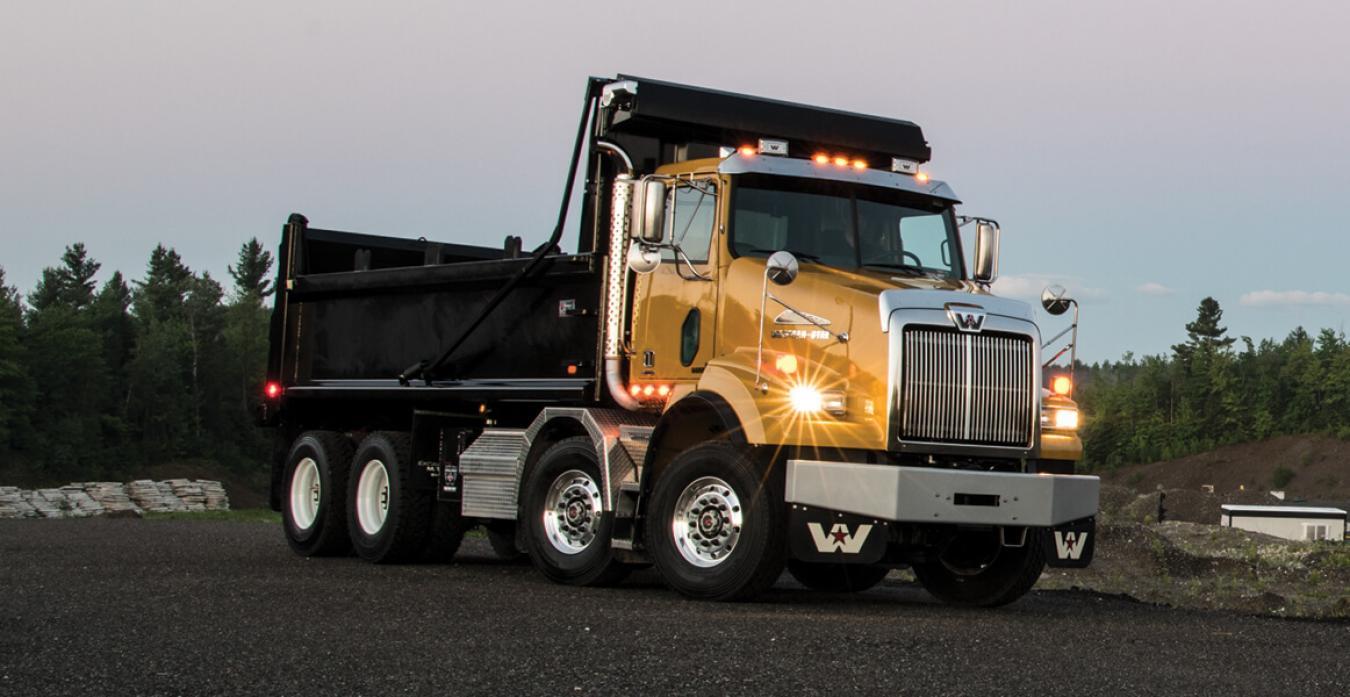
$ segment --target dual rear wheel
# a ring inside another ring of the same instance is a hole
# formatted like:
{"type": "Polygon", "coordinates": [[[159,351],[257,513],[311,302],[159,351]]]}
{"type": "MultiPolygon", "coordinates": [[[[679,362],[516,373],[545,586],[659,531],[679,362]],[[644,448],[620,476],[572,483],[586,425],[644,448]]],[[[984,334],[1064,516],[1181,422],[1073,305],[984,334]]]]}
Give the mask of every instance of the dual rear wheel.
{"type": "Polygon", "coordinates": [[[350,440],[338,433],[315,431],[300,435],[289,454],[285,474],[288,490],[283,499],[283,517],[287,539],[295,551],[306,556],[344,554],[350,551],[371,562],[393,563],[423,560],[444,560],[452,557],[463,537],[465,527],[457,512],[436,502],[430,488],[416,486],[411,478],[418,475],[411,461],[411,440],[406,432],[372,432],[354,448],[350,440]]]}

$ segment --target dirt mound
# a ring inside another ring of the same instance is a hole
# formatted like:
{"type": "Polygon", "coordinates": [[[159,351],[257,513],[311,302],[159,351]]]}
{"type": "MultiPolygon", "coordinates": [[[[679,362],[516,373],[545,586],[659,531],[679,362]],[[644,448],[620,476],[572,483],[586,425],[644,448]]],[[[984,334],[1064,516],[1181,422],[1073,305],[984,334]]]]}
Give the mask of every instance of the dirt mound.
{"type": "Polygon", "coordinates": [[[1223,608],[1268,615],[1350,618],[1350,602],[1343,591],[1350,582],[1350,546],[1340,543],[1293,542],[1238,529],[1176,521],[1159,524],[1144,524],[1133,522],[1106,522],[1098,528],[1096,556],[1088,569],[1047,569],[1038,588],[1084,588],[1108,594],[1124,594],[1142,600],[1182,607],[1223,608]]]}
{"type": "Polygon", "coordinates": [[[1179,459],[1124,467],[1101,474],[1103,482],[1126,487],[1141,495],[1162,490],[1168,493],[1167,508],[1177,512],[1177,519],[1217,523],[1218,505],[1211,506],[1200,494],[1212,486],[1217,503],[1277,503],[1268,491],[1283,490],[1286,502],[1309,501],[1350,504],[1350,441],[1321,436],[1283,436],[1264,441],[1224,447],[1179,459]]]}

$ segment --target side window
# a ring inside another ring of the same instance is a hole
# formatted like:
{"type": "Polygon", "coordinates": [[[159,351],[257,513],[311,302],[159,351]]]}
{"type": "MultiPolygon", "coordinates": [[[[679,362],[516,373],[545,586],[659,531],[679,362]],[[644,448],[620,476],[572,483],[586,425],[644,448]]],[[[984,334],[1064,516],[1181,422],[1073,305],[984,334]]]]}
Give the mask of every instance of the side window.
{"type": "MultiPolygon", "coordinates": [[[[667,211],[668,239],[680,247],[691,263],[704,263],[708,261],[715,220],[717,205],[716,187],[712,182],[702,181],[695,185],[683,183],[674,187],[667,204],[674,209],[667,211]]],[[[662,251],[662,261],[671,261],[676,258],[672,250],[666,249],[662,251]]]]}

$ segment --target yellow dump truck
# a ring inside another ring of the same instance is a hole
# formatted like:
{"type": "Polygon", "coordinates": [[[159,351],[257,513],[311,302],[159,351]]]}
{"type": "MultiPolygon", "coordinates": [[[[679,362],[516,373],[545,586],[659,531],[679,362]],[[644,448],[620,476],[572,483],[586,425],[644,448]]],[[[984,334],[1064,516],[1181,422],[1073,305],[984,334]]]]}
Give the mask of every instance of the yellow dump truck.
{"type": "MultiPolygon", "coordinates": [[[[672,588],[696,599],[742,599],[765,590],[786,571],[808,588],[851,592],[876,585],[890,569],[910,567],[928,591],[948,602],[979,605],[1007,604],[1031,589],[1045,565],[1084,566],[1093,558],[1099,480],[1073,473],[1082,451],[1070,377],[1045,368],[1044,344],[1032,306],[990,293],[998,269],[999,226],[991,219],[959,215],[953,188],[926,175],[930,147],[914,123],[631,77],[589,79],[557,225],[549,238],[529,252],[512,236],[501,249],[318,229],[294,214],[283,230],[262,425],[276,429],[272,496],[291,546],[303,555],[355,552],[373,562],[449,557],[467,529],[481,525],[502,555],[524,553],[553,581],[576,584],[614,584],[635,566],[653,564],[672,588]],[[574,253],[558,245],[573,220],[579,237],[574,253]],[[576,181],[582,184],[580,212],[568,217],[576,181]]],[[[1071,345],[1076,345],[1077,306],[1054,288],[1043,299],[1051,315],[1074,308],[1071,345]]]]}

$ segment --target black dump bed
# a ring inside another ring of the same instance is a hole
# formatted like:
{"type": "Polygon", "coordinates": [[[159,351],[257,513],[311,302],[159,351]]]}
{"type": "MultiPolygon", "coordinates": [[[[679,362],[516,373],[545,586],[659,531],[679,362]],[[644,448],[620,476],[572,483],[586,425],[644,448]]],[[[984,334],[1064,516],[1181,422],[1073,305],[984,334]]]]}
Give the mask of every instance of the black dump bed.
{"type": "Polygon", "coordinates": [[[282,251],[282,284],[274,312],[270,376],[284,386],[288,399],[362,393],[381,397],[429,398],[428,387],[441,399],[460,397],[467,401],[514,397],[528,401],[573,402],[593,398],[598,335],[597,306],[600,296],[600,275],[593,269],[591,255],[548,254],[539,270],[502,297],[500,304],[448,357],[443,355],[491,299],[532,260],[515,239],[498,249],[314,229],[298,215],[285,227],[282,251]],[[444,356],[445,360],[426,375],[410,368],[434,365],[444,356]]]}

